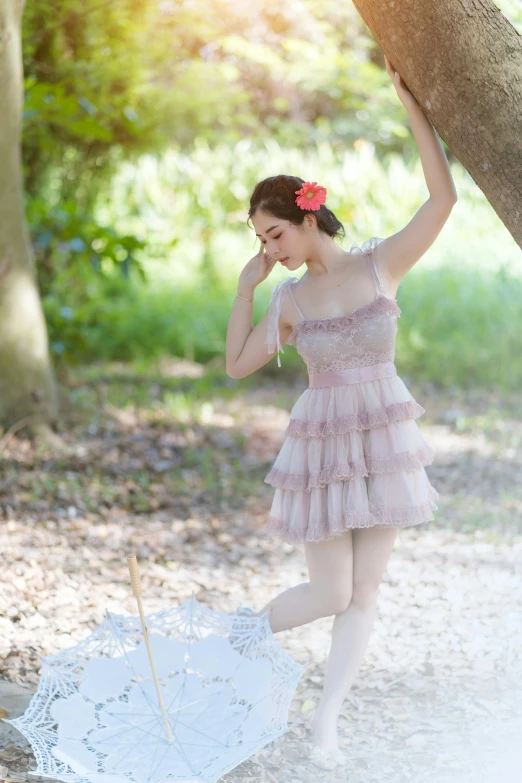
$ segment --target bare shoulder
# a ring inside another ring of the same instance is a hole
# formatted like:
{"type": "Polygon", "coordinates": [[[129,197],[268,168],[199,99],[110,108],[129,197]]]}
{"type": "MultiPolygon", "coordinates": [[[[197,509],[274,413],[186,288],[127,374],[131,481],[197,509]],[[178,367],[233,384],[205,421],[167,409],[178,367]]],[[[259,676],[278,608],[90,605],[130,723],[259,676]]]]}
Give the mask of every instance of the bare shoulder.
{"type": "MultiPolygon", "coordinates": [[[[369,259],[373,264],[380,281],[381,287],[387,297],[391,298],[395,298],[402,276],[397,276],[392,274],[386,262],[386,247],[387,239],[383,239],[379,238],[377,243],[373,246],[368,248],[366,252],[353,253],[352,257],[355,262],[366,266],[369,259]]],[[[366,270],[362,273],[365,274],[366,270]]]]}

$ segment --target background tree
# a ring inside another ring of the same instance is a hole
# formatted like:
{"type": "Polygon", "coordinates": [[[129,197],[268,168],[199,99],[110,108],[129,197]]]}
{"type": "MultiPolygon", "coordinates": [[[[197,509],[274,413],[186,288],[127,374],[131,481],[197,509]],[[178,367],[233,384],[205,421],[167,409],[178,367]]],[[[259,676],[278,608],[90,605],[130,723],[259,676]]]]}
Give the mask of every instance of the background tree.
{"type": "Polygon", "coordinates": [[[467,2],[459,0],[402,0],[354,0],[355,5],[376,39],[392,62],[440,135],[473,178],[517,242],[522,248],[522,151],[521,142],[522,120],[522,37],[492,1],[486,0],[467,2]]]}
{"type": "Polygon", "coordinates": [[[23,3],[18,0],[0,0],[0,107],[2,130],[0,134],[0,274],[0,420],[3,424],[26,423],[38,428],[45,422],[55,418],[57,410],[55,385],[49,359],[47,332],[38,291],[33,253],[25,219],[20,147],[23,93],[23,79],[21,49],[21,26],[23,3]]]}
{"type": "MultiPolygon", "coordinates": [[[[207,294],[214,297],[223,279],[224,258],[216,256],[216,239],[224,230],[239,236],[244,226],[240,213],[250,184],[269,160],[296,161],[293,151],[323,156],[321,166],[335,166],[346,150],[362,149],[368,141],[382,167],[398,155],[406,168],[418,158],[402,107],[394,99],[382,54],[353,4],[327,0],[269,0],[253,8],[238,0],[200,0],[196,3],[144,0],[65,0],[60,3],[34,0],[25,7],[21,29],[22,4],[1,0],[0,7],[6,35],[1,41],[4,72],[13,76],[2,83],[2,221],[0,237],[3,265],[0,368],[4,385],[0,414],[4,426],[29,416],[56,417],[56,399],[38,287],[51,337],[51,351],[61,370],[75,362],[130,353],[143,342],[144,328],[117,332],[123,323],[137,324],[132,310],[144,290],[145,265],[156,255],[181,266],[182,252],[170,256],[168,250],[182,238],[195,239],[201,250],[198,263],[189,266],[212,285],[207,294]],[[131,209],[126,196],[114,206],[114,174],[152,153],[162,164],[169,149],[179,155],[169,177],[153,186],[149,180],[131,209]],[[19,149],[22,89],[24,93],[22,151],[25,208],[32,248],[24,221],[19,149]],[[163,209],[166,215],[164,235],[155,248],[151,226],[163,209]],[[233,157],[247,142],[249,158],[236,165],[233,157]],[[209,162],[195,160],[204,146],[209,148],[209,162]],[[221,184],[235,181],[224,200],[221,184]],[[34,282],[35,259],[39,285],[34,282]]],[[[492,4],[483,0],[464,11],[462,5],[446,0],[447,23],[439,5],[425,0],[423,21],[415,38],[406,41],[407,20],[389,2],[360,3],[360,12],[399,69],[440,132],[478,182],[515,237],[520,189],[520,155],[517,151],[516,103],[521,77],[508,76],[520,53],[520,36],[492,4]],[[481,52],[480,31],[495,39],[491,55],[475,57],[472,40],[481,52]],[[486,75],[483,62],[494,56],[498,64],[486,75]],[[462,51],[459,35],[471,44],[468,52],[462,51]],[[504,63],[508,63],[505,84],[500,81],[504,63]],[[426,72],[426,61],[437,64],[426,72]],[[412,53],[402,62],[402,50],[412,53]],[[461,77],[453,84],[454,69],[461,77]]],[[[355,191],[339,197],[338,208],[348,221],[355,210],[355,191]]],[[[150,329],[159,350],[174,350],[172,338],[160,345],[157,328],[150,329]]],[[[220,340],[204,338],[209,351],[220,352],[220,340]]],[[[399,218],[394,204],[386,210],[392,225],[399,218]]],[[[515,7],[511,18],[522,18],[515,7]]]]}

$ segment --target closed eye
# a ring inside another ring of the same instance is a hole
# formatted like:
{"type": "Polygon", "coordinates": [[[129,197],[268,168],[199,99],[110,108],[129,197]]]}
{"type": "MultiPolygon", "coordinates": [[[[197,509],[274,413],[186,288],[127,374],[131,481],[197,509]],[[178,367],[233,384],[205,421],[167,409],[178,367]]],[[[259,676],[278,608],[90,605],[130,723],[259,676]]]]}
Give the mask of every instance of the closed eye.
{"type": "MultiPolygon", "coordinates": [[[[276,239],[280,238],[282,234],[282,231],[278,236],[274,237],[276,239]]],[[[265,244],[267,242],[263,241],[262,240],[261,244],[265,244]]]]}

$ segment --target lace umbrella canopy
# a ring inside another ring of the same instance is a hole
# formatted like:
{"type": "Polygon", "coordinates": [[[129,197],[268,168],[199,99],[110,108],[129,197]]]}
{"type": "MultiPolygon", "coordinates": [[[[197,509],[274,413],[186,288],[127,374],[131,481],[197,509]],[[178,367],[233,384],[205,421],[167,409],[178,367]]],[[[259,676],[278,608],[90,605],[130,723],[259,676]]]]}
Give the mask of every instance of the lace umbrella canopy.
{"type": "Polygon", "coordinates": [[[78,783],[113,783],[214,782],[280,735],[288,732],[288,713],[295,689],[305,667],[294,661],[274,638],[267,615],[243,617],[221,613],[199,603],[193,596],[177,608],[145,616],[146,626],[164,706],[163,715],[153,681],[140,616],[107,615],[106,619],[91,635],[75,646],[42,659],[42,672],[38,687],[24,715],[10,721],[31,743],[38,767],[30,774],[78,783]],[[166,713],[170,733],[163,720],[166,713]]]}

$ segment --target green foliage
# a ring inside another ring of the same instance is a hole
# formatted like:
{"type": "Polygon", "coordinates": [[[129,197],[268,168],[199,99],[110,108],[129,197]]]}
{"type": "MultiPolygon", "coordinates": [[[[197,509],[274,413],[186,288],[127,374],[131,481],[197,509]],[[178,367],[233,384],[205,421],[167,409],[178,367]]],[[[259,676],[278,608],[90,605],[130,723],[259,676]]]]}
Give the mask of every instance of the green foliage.
{"type": "Polygon", "coordinates": [[[218,142],[233,143],[250,136],[268,140],[277,137],[281,144],[312,146],[326,139],[336,148],[365,135],[383,150],[404,145],[406,118],[383,67],[382,55],[352,5],[341,6],[333,0],[269,0],[257,7],[245,7],[243,0],[199,0],[195,3],[143,0],[120,0],[116,3],[101,3],[97,0],[66,0],[58,5],[36,0],[26,5],[23,27],[23,53],[26,82],[23,143],[26,188],[31,197],[41,195],[56,201],[72,196],[90,209],[100,186],[105,184],[119,162],[147,151],[160,152],[172,144],[190,148],[195,137],[203,136],[212,147],[218,142]]]}
{"type": "Polygon", "coordinates": [[[28,216],[44,309],[49,326],[51,350],[59,362],[73,363],[88,358],[92,351],[92,336],[104,323],[103,314],[107,301],[126,297],[130,279],[136,277],[144,280],[144,272],[139,256],[146,244],[132,234],[121,234],[111,227],[102,226],[90,215],[84,214],[76,204],[68,202],[49,210],[43,201],[36,199],[29,202],[28,216]]]}
{"type": "Polygon", "coordinates": [[[136,251],[143,249],[147,245],[135,236],[120,234],[112,228],[99,225],[92,215],[86,214],[73,202],[66,202],[50,211],[42,201],[35,200],[30,203],[27,215],[33,240],[33,246],[38,267],[40,288],[44,296],[50,294],[57,274],[64,273],[69,275],[69,284],[74,283],[76,277],[80,275],[82,269],[91,269],[105,277],[113,274],[118,267],[124,277],[128,278],[132,266],[144,278],[144,273],[136,251]]]}
{"type": "Polygon", "coordinates": [[[25,96],[23,116],[25,139],[28,140],[42,125],[53,126],[55,132],[59,130],[68,135],[71,139],[112,142],[114,137],[113,132],[108,123],[104,123],[103,118],[95,116],[99,113],[95,106],[85,98],[78,99],[71,95],[67,95],[65,85],[61,83],[57,84],[40,81],[33,75],[25,79],[25,96]]]}
{"type": "Polygon", "coordinates": [[[522,298],[522,281],[515,269],[510,273],[504,267],[495,271],[448,266],[423,270],[421,260],[419,269],[407,275],[401,283],[397,298],[402,311],[397,340],[397,362],[403,372],[416,381],[428,381],[445,386],[458,386],[462,388],[489,387],[504,391],[517,390],[522,382],[522,366],[514,359],[522,352],[522,339],[520,327],[520,302],[522,298]]]}
{"type": "Polygon", "coordinates": [[[134,54],[144,49],[149,17],[154,11],[154,5],[146,0],[121,0],[117,3],[101,3],[97,0],[71,0],[50,4],[44,0],[26,3],[23,24],[23,52],[25,83],[23,154],[26,189],[31,197],[44,196],[55,201],[72,196],[86,208],[92,205],[100,182],[108,177],[122,149],[127,155],[144,150],[154,144],[156,117],[152,96],[142,90],[148,79],[147,58],[134,54]],[[51,188],[51,179],[59,171],[59,187],[51,188]]]}
{"type": "MultiPolygon", "coordinates": [[[[64,0],[59,4],[35,0],[25,5],[23,31],[25,84],[23,155],[28,214],[53,352],[60,363],[106,359],[146,359],[166,353],[203,361],[221,357],[236,277],[258,243],[245,223],[249,194],[259,178],[286,171],[328,183],[328,203],[347,227],[347,247],[374,234],[385,236],[403,227],[428,194],[406,115],[391,86],[380,52],[353,5],[335,0],[268,0],[255,6],[240,0],[198,0],[194,2],[143,0],[64,0]],[[415,167],[403,165],[414,156],[415,167]]],[[[401,286],[404,308],[397,354],[416,377],[462,383],[518,383],[518,374],[509,368],[509,354],[517,349],[517,314],[504,307],[507,285],[518,291],[518,280],[503,283],[501,263],[511,252],[498,224],[491,222],[492,210],[467,180],[458,183],[460,217],[445,228],[435,247],[401,286]],[[506,329],[506,353],[495,360],[491,345],[493,324],[506,329]],[[483,277],[473,275],[473,262],[481,253],[483,277]],[[488,318],[481,316],[479,303],[487,308],[488,318]],[[458,262],[460,278],[450,267],[458,262]]],[[[498,5],[516,27],[521,21],[516,0],[499,0],[498,5]]],[[[260,318],[268,301],[268,282],[256,297],[256,313],[260,318]]],[[[288,348],[284,367],[303,366],[288,348]]]]}
{"type": "MultiPolygon", "coordinates": [[[[92,220],[96,226],[113,226],[117,236],[141,237],[148,247],[136,249],[146,280],[131,272],[127,279],[117,272],[118,265],[113,262],[104,278],[93,276],[93,270],[84,264],[85,279],[72,272],[50,280],[45,305],[53,342],[64,344],[63,359],[145,361],[167,355],[223,366],[227,325],[239,273],[258,246],[252,230],[246,224],[248,197],[261,171],[264,176],[284,170],[316,178],[328,185],[328,203],[344,223],[347,235],[343,245],[346,249],[372,235],[388,236],[404,226],[428,196],[419,161],[408,167],[400,157],[390,158],[383,168],[372,145],[359,141],[356,148],[339,152],[326,142],[318,146],[314,155],[302,149],[283,148],[274,141],[259,147],[247,140],[213,149],[202,139],[196,140],[189,154],[173,149],[161,157],[144,156],[135,164],[123,164],[92,220]],[[75,320],[63,318],[63,307],[73,310],[75,320]]],[[[511,388],[522,380],[509,358],[520,351],[518,303],[522,292],[518,261],[520,252],[468,175],[453,167],[459,200],[435,244],[402,282],[397,295],[402,312],[397,347],[397,363],[411,378],[449,385],[470,384],[511,388]],[[496,332],[506,336],[499,348],[496,332]]],[[[271,285],[286,276],[285,270],[277,269],[255,293],[254,324],[265,314],[271,285]]],[[[288,346],[281,371],[274,360],[261,371],[283,377],[286,372],[303,374],[302,359],[288,346]]],[[[67,240],[81,228],[75,225],[67,240]]]]}

